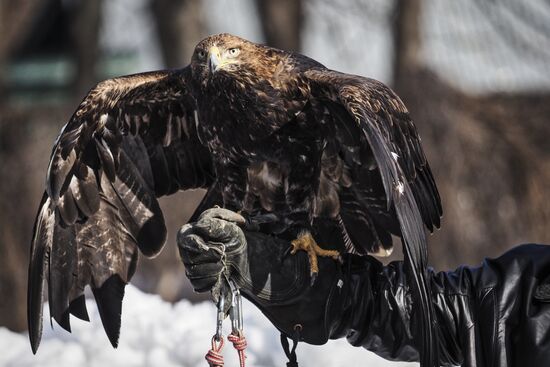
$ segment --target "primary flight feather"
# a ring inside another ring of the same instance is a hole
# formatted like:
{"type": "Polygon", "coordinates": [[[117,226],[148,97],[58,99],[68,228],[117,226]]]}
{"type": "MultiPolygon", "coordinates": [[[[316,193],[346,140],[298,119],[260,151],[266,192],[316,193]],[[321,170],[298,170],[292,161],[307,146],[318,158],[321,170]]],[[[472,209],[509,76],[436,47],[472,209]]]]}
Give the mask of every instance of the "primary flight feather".
{"type": "MultiPolygon", "coordinates": [[[[83,100],[56,140],[47,173],[46,188],[35,223],[29,272],[28,303],[29,332],[33,352],[38,348],[42,329],[42,309],[46,280],[51,316],[65,329],[70,330],[69,313],[86,320],[87,314],[82,294],[86,285],[92,288],[106,332],[113,345],[117,344],[124,287],[134,272],[139,252],[147,256],[157,255],[165,242],[166,227],[156,198],[190,188],[206,188],[208,192],[199,209],[219,204],[252,218],[271,213],[275,221],[265,228],[292,241],[295,250],[304,249],[310,256],[312,278],[316,273],[316,255],[337,257],[338,253],[326,250],[321,238],[313,239],[312,226],[319,217],[331,221],[341,230],[343,251],[384,255],[391,253],[393,235],[401,236],[425,322],[425,338],[429,346],[434,344],[431,328],[431,307],[424,277],[427,258],[425,227],[431,230],[440,225],[441,207],[439,195],[415,127],[402,101],[385,85],[372,79],[331,71],[308,57],[253,43],[228,34],[207,37],[197,45],[190,64],[183,69],[145,73],[110,79],[95,86],[83,100]]],[[[423,361],[429,365],[431,351],[425,349],[423,361]]]]}

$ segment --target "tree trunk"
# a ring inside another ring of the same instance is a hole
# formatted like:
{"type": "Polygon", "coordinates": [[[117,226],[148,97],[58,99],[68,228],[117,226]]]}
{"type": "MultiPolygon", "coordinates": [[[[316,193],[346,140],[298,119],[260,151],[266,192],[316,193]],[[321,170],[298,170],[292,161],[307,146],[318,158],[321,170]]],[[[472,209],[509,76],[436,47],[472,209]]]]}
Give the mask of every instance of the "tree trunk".
{"type": "Polygon", "coordinates": [[[76,76],[73,82],[73,89],[77,98],[81,98],[97,81],[97,77],[96,68],[99,55],[99,33],[101,21],[101,16],[102,0],[96,0],[92,1],[80,0],[73,10],[71,26],[71,33],[75,63],[76,63],[76,76]]]}
{"type": "Polygon", "coordinates": [[[300,51],[301,47],[301,33],[304,15],[303,12],[303,0],[257,0],[256,2],[260,17],[263,31],[267,44],[271,46],[289,51],[300,51]]]}
{"type": "Polygon", "coordinates": [[[419,20],[421,13],[421,5],[420,0],[396,0],[393,17],[393,48],[394,52],[393,63],[393,85],[397,90],[401,82],[407,78],[407,74],[411,72],[411,70],[418,69],[420,61],[421,43],[419,20]]]}
{"type": "Polygon", "coordinates": [[[154,0],[152,3],[152,11],[155,18],[163,57],[166,67],[171,68],[179,68],[188,64],[192,55],[194,48],[198,41],[205,36],[205,26],[202,16],[202,3],[198,0],[154,0]]]}

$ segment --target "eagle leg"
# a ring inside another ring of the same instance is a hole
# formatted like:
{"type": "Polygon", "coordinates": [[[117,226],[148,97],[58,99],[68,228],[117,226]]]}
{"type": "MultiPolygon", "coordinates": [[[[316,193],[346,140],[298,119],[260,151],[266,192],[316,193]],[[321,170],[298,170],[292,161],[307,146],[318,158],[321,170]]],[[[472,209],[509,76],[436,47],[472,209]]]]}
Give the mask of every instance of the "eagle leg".
{"type": "Polygon", "coordinates": [[[336,260],[340,260],[340,253],[335,250],[326,250],[319,247],[313,237],[309,232],[304,232],[306,233],[302,234],[297,238],[291,242],[292,247],[290,252],[293,256],[299,249],[305,251],[308,255],[310,267],[311,282],[312,286],[317,277],[319,271],[318,264],[317,256],[326,257],[330,257],[336,260]]]}

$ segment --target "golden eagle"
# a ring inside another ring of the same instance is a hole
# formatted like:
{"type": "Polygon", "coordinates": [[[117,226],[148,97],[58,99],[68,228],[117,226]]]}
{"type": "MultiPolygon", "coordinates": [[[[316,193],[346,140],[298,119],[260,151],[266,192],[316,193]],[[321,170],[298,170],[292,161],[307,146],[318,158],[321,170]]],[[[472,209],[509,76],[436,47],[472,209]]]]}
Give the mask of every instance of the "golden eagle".
{"type": "Polygon", "coordinates": [[[35,353],[41,340],[43,296],[47,280],[50,313],[60,326],[70,331],[69,315],[88,319],[83,292],[86,285],[91,287],[107,334],[112,344],[117,345],[124,287],[134,273],[139,251],[146,256],[157,255],[165,243],[166,227],[156,198],[191,188],[206,188],[208,192],[198,210],[217,204],[245,213],[250,219],[271,214],[276,218],[267,228],[293,240],[294,251],[304,248],[309,254],[312,276],[316,274],[316,255],[337,257],[338,253],[319,248],[312,236],[311,225],[319,219],[329,220],[341,230],[342,250],[360,253],[388,254],[392,248],[392,234],[402,237],[425,321],[425,337],[431,346],[431,312],[424,280],[427,255],[424,225],[431,230],[439,225],[442,211],[439,196],[415,127],[403,103],[393,91],[376,80],[334,71],[305,56],[253,43],[228,33],[206,38],[197,45],[190,64],[184,69],[144,73],[110,79],[97,84],[82,101],[56,140],[47,172],[46,188],[35,223],[29,272],[28,299],[29,336],[35,353]]]}

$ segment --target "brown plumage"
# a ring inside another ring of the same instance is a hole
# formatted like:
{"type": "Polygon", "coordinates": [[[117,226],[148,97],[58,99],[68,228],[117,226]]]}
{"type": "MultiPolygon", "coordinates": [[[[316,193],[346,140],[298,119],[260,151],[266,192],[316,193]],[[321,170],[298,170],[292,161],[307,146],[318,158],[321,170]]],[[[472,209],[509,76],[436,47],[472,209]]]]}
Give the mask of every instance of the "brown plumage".
{"type": "Polygon", "coordinates": [[[264,228],[291,239],[306,231],[314,232],[317,219],[327,220],[342,231],[340,249],[360,253],[389,253],[392,247],[392,234],[402,237],[424,314],[431,323],[424,278],[427,254],[424,225],[431,230],[439,225],[441,206],[439,196],[415,128],[403,103],[388,87],[374,80],[329,70],[310,58],[253,43],[231,35],[223,34],[207,38],[198,44],[190,65],[180,70],[146,73],[116,78],[100,83],[90,91],[61,132],[55,144],[47,174],[46,191],[36,220],[29,273],[29,331],[33,352],[38,346],[41,334],[44,281],[48,280],[51,315],[63,328],[70,329],[69,313],[86,319],[82,297],[84,286],[92,286],[106,331],[113,345],[117,344],[123,288],[134,272],[139,249],[146,256],[156,256],[165,242],[166,230],[156,197],[191,188],[208,188],[208,193],[198,210],[217,204],[246,213],[251,220],[269,212],[276,220],[264,228]]]}

